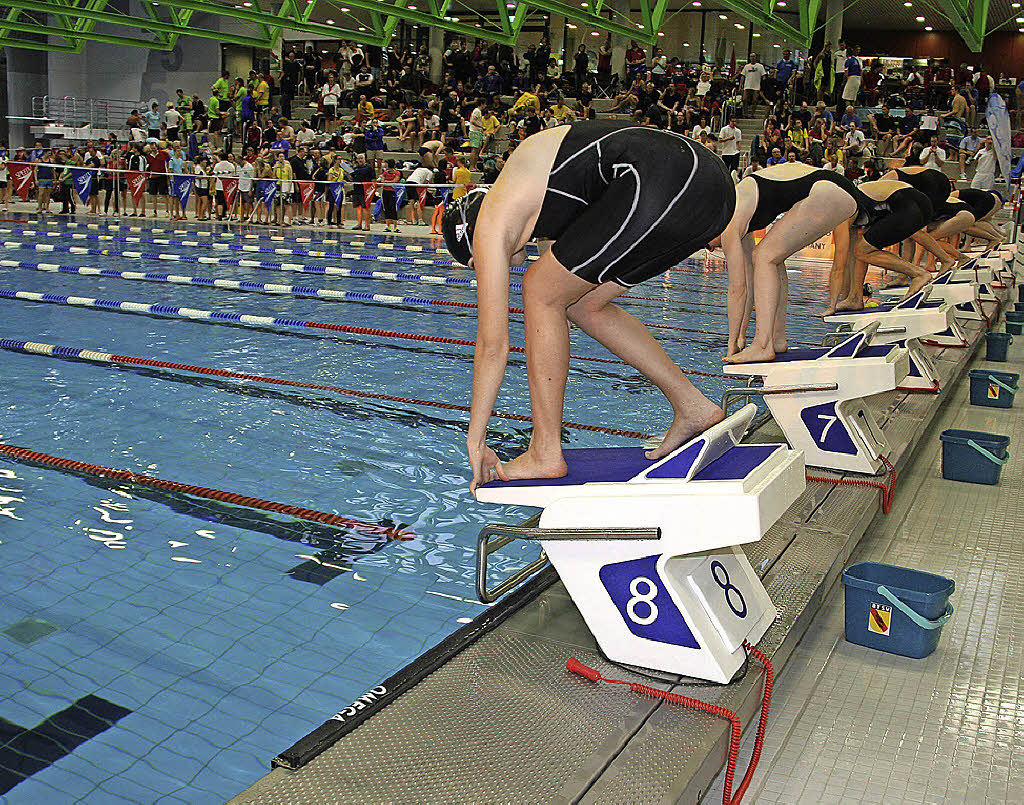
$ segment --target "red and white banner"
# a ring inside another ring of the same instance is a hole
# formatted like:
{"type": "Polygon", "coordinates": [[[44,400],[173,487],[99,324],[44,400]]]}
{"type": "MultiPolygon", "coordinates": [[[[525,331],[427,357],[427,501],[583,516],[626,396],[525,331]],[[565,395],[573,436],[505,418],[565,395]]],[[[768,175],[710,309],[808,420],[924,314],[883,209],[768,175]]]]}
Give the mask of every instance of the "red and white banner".
{"type": "Polygon", "coordinates": [[[363,182],[364,195],[365,205],[368,206],[374,201],[376,194],[377,186],[377,182],[363,182]]]}
{"type": "Polygon", "coordinates": [[[239,181],[237,178],[221,177],[220,179],[227,207],[232,207],[234,198],[238,188],[239,181]]]}
{"type": "Polygon", "coordinates": [[[7,167],[14,188],[18,195],[23,201],[27,200],[32,185],[33,177],[33,169],[32,165],[21,162],[9,162],[7,167]]]}
{"type": "Polygon", "coordinates": [[[307,210],[314,193],[315,187],[315,183],[310,181],[299,181],[298,184],[300,191],[303,210],[307,210]]]}
{"type": "Polygon", "coordinates": [[[136,205],[142,200],[146,187],[146,173],[141,171],[130,171],[126,174],[128,187],[130,193],[136,205]]]}

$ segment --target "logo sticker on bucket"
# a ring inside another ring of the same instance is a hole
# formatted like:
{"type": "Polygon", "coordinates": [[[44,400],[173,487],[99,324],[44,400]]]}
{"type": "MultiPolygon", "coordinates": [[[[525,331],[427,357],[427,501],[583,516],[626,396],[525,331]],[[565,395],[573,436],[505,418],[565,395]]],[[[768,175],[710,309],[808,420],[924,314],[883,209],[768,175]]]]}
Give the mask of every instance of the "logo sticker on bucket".
{"type": "Polygon", "coordinates": [[[868,623],[868,631],[881,635],[890,636],[890,631],[892,609],[891,606],[872,603],[870,607],[868,623]]]}
{"type": "Polygon", "coordinates": [[[999,387],[994,384],[989,384],[988,387],[987,397],[994,400],[999,399],[1000,393],[999,387]]]}

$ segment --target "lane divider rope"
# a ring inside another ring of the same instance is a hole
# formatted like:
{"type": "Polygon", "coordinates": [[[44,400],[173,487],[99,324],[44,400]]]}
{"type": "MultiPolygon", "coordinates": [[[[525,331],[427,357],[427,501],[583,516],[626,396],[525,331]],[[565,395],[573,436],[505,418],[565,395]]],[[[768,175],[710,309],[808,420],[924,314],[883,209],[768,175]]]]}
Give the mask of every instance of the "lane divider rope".
{"type": "MultiPolygon", "coordinates": [[[[127,365],[174,370],[252,382],[332,392],[345,396],[394,402],[468,413],[471,411],[470,406],[369,392],[322,384],[270,377],[221,369],[142,358],[87,349],[8,339],[0,339],[0,348],[12,351],[54,357],[88,361],[108,365],[127,365]]],[[[566,421],[562,425],[568,428],[639,439],[648,439],[651,435],[640,432],[566,421]]],[[[532,417],[493,410],[492,416],[517,422],[533,422],[532,417]]]]}
{"type": "MultiPolygon", "coordinates": [[[[372,302],[387,304],[438,306],[465,309],[478,309],[477,303],[427,298],[398,296],[352,291],[344,291],[250,281],[241,281],[168,274],[157,272],[138,272],[50,263],[0,259],[0,267],[17,268],[70,275],[88,276],[214,288],[243,292],[255,292],[339,301],[372,302]]],[[[653,323],[646,323],[647,328],[710,335],[725,338],[719,331],[653,323]]],[[[509,313],[523,315],[523,308],[509,307],[509,313]]]]}
{"type": "Polygon", "coordinates": [[[274,502],[240,494],[173,481],[54,456],[12,445],[0,444],[0,455],[20,461],[129,483],[259,510],[283,514],[300,519],[376,534],[383,534],[393,539],[406,540],[416,538],[414,534],[398,527],[369,523],[321,511],[274,502]]]}
{"type": "MultiPolygon", "coordinates": [[[[101,299],[5,289],[0,288],[0,298],[103,310],[109,310],[162,317],[235,324],[254,327],[282,327],[315,329],[352,334],[435,343],[476,347],[475,341],[450,337],[425,335],[288,318],[203,310],[172,305],[101,299]]],[[[623,360],[586,356],[570,355],[574,360],[613,365],[629,365],[623,360]]],[[[711,378],[732,379],[729,375],[682,369],[685,374],[711,378]]],[[[512,345],[509,351],[524,354],[525,348],[512,345]]]]}

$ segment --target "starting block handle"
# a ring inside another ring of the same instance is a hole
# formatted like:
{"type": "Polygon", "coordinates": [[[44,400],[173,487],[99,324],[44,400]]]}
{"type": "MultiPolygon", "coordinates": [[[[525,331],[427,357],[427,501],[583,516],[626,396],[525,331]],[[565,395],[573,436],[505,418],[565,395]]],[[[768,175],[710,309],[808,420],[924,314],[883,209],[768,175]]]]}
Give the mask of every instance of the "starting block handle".
{"type": "Polygon", "coordinates": [[[508,576],[491,589],[487,585],[489,556],[516,539],[539,540],[656,540],[661,538],[661,529],[592,528],[578,529],[547,529],[538,527],[540,520],[539,513],[518,526],[495,524],[485,526],[479,534],[477,547],[476,584],[478,598],[482,603],[490,604],[521,584],[544,568],[549,563],[546,554],[542,552],[537,559],[508,576]]]}
{"type": "Polygon", "coordinates": [[[728,389],[722,396],[722,409],[727,415],[729,406],[733,399],[748,399],[752,396],[766,396],[778,394],[789,394],[807,392],[826,392],[838,390],[838,384],[834,383],[826,384],[802,384],[783,386],[751,386],[740,388],[728,389]]]}

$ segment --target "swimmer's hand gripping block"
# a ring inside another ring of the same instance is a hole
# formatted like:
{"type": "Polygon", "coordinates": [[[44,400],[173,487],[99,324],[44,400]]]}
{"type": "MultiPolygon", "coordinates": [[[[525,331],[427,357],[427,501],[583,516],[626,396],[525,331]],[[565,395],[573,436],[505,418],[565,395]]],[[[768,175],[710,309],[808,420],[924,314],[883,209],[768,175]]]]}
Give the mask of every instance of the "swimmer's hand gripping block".
{"type": "Polygon", "coordinates": [[[758,540],[806,488],[803,455],[782,445],[744,445],[739,442],[757,410],[750,404],[657,462],[645,460],[642,448],[565,451],[570,474],[564,479],[489,483],[477,489],[480,501],[542,507],[539,540],[604,653],[615,661],[721,682],[729,681],[746,659],[742,641],[758,642],[778,613],[745,556],[735,545],[758,540]],[[554,538],[572,529],[607,529],[606,538],[574,539],[554,538]],[[652,539],[616,539],[616,530],[652,528],[652,539]]]}
{"type": "Polygon", "coordinates": [[[875,321],[830,348],[792,349],[779,355],[773,361],[748,364],[728,364],[723,368],[729,374],[763,378],[762,392],[774,418],[792,447],[803,452],[807,465],[842,471],[875,474],[882,468],[881,458],[890,449],[873,414],[866,406],[865,398],[882,392],[895,390],[908,375],[910,368],[909,349],[892,344],[872,345],[871,340],[880,328],[875,321]]]}

